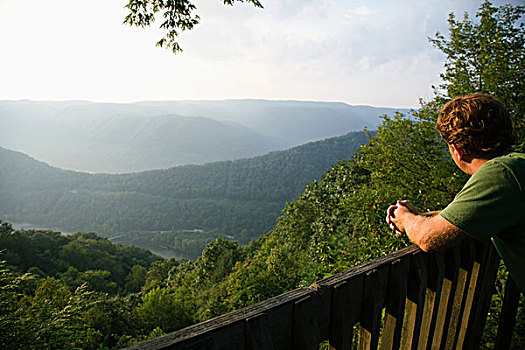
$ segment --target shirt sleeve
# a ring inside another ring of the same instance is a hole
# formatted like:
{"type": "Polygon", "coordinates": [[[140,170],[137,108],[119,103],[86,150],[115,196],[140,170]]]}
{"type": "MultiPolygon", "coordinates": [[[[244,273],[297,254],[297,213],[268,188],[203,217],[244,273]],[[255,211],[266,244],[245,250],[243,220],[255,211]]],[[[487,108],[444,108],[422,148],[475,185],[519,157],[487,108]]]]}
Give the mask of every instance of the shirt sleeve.
{"type": "Polygon", "coordinates": [[[519,219],[524,215],[522,205],[521,192],[518,183],[511,170],[504,165],[497,162],[487,162],[471,177],[455,198],[439,215],[474,238],[483,241],[509,228],[519,224],[519,219]]]}

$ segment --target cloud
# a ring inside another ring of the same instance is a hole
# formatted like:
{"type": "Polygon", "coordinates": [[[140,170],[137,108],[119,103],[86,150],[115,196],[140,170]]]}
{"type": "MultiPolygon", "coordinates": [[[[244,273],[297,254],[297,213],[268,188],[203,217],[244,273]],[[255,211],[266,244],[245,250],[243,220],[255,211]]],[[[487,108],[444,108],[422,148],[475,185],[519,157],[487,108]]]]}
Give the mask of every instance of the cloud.
{"type": "Polygon", "coordinates": [[[125,14],[121,5],[103,0],[92,0],[89,4],[67,0],[51,0],[44,3],[39,0],[28,0],[22,4],[17,0],[0,0],[0,30],[4,54],[0,58],[0,75],[3,79],[0,89],[0,98],[67,99],[86,99],[112,101],[124,101],[149,99],[254,98],[337,100],[353,103],[404,107],[417,105],[419,97],[425,97],[431,84],[435,84],[444,58],[427,40],[437,32],[448,33],[447,17],[451,11],[459,15],[466,11],[473,15],[483,0],[398,0],[377,0],[372,3],[366,0],[264,0],[262,10],[244,2],[225,7],[220,0],[197,0],[201,23],[191,31],[182,33],[179,40],[184,52],[175,56],[169,51],[153,47],[162,34],[154,28],[142,29],[120,26],[125,14]],[[27,13],[26,6],[34,10],[27,13]]]}
{"type": "Polygon", "coordinates": [[[358,7],[351,9],[348,10],[346,15],[348,16],[349,14],[351,18],[355,17],[352,15],[356,15],[363,16],[372,15],[377,13],[377,10],[366,6],[358,6],[358,7]]]}

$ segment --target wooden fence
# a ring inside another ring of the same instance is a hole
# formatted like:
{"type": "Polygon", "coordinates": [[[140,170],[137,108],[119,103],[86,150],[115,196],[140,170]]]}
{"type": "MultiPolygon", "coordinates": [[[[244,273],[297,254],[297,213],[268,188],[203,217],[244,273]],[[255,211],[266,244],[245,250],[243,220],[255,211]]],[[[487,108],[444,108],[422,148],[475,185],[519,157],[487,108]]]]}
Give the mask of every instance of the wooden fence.
{"type": "MultiPolygon", "coordinates": [[[[322,342],[325,349],[352,349],[357,344],[357,349],[478,349],[487,314],[500,259],[491,244],[485,245],[466,238],[461,245],[440,253],[425,253],[415,246],[411,246],[350,270],[335,275],[317,282],[309,288],[299,288],[248,307],[133,346],[128,349],[177,349],[183,350],[287,349],[307,350],[319,349],[322,342]]],[[[509,349],[520,293],[510,277],[507,282],[496,342],[496,349],[509,349]]]]}

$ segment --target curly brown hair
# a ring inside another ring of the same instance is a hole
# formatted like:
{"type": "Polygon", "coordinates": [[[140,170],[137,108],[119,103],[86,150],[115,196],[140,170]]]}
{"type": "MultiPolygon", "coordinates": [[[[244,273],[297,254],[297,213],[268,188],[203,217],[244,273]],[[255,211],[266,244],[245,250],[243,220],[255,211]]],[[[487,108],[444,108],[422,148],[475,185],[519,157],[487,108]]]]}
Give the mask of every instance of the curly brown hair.
{"type": "Polygon", "coordinates": [[[514,142],[511,119],[509,114],[500,101],[491,95],[475,93],[457,97],[445,104],[440,111],[436,125],[436,129],[440,132],[443,138],[448,144],[452,144],[469,156],[478,158],[489,159],[509,153],[514,142]]]}

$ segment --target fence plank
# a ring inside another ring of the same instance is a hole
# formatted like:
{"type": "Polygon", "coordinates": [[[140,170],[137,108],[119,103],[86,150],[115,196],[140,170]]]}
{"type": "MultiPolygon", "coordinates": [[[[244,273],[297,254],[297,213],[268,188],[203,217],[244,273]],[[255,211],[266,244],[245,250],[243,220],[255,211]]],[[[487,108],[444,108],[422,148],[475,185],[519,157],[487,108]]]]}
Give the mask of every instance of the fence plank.
{"type": "MultiPolygon", "coordinates": [[[[243,350],[245,346],[245,336],[244,338],[245,324],[243,321],[237,321],[219,329],[218,329],[211,333],[205,334],[186,340],[182,349],[187,350],[229,350],[227,349],[236,350],[243,350]]],[[[167,347],[167,349],[178,349],[181,347],[167,347]]]]}
{"type": "Polygon", "coordinates": [[[380,349],[395,349],[399,348],[400,343],[406,297],[410,263],[410,257],[405,257],[407,258],[395,260],[391,265],[388,286],[388,292],[385,304],[385,315],[380,349]]]}
{"type": "Polygon", "coordinates": [[[268,315],[266,313],[249,318],[246,321],[246,350],[274,350],[274,348],[270,323],[268,319],[268,315]]]}
{"type": "Polygon", "coordinates": [[[483,244],[480,248],[480,243],[476,243],[478,247],[476,250],[476,261],[480,263],[480,273],[478,277],[476,292],[473,301],[476,307],[471,310],[470,320],[464,343],[464,348],[471,350],[479,349],[481,339],[487,316],[498,268],[500,261],[499,255],[493,246],[491,242],[483,244]]]}
{"type": "Polygon", "coordinates": [[[327,339],[329,335],[331,300],[331,288],[326,287],[322,287],[312,291],[309,295],[295,302],[294,306],[293,327],[293,348],[299,350],[317,350],[321,341],[327,339]]]}
{"type": "Polygon", "coordinates": [[[423,350],[430,349],[437,319],[437,311],[439,308],[439,300],[443,283],[444,273],[444,258],[442,254],[438,253],[429,253],[427,261],[428,274],[424,312],[422,322],[420,335],[417,348],[423,350]]]}
{"type": "Polygon", "coordinates": [[[459,248],[455,247],[446,251],[444,257],[445,265],[444,276],[436,321],[436,324],[432,341],[431,349],[440,349],[443,338],[446,338],[448,325],[447,321],[449,317],[449,313],[452,308],[453,297],[455,288],[458,267],[460,260],[460,253],[459,248]]]}
{"type": "Polygon", "coordinates": [[[516,320],[517,311],[519,304],[520,292],[514,280],[509,274],[506,282],[505,291],[501,315],[498,324],[498,329],[495,344],[495,350],[505,350],[510,349],[513,331],[516,320]]]}
{"type": "Polygon", "coordinates": [[[461,319],[455,348],[461,349],[463,346],[466,333],[470,319],[470,315],[474,299],[476,285],[477,283],[480,267],[480,262],[475,261],[476,251],[476,246],[472,240],[468,240],[470,241],[464,245],[464,251],[462,254],[462,265],[469,270],[469,279],[467,287],[467,291],[464,302],[463,308],[461,314],[461,319]]]}
{"type": "Polygon", "coordinates": [[[426,254],[421,251],[415,252],[411,258],[406,302],[401,341],[401,347],[404,349],[410,349],[417,346],[418,341],[426,289],[427,279],[427,275],[426,262],[427,258],[426,254]]]}
{"type": "Polygon", "coordinates": [[[460,266],[457,275],[457,282],[452,307],[450,314],[450,318],[448,330],[448,334],[446,338],[445,346],[445,350],[454,349],[461,324],[460,323],[461,315],[463,310],[464,300],[467,294],[469,273],[474,257],[474,256],[469,239],[464,239],[460,247],[460,257],[461,255],[460,266]]]}
{"type": "Polygon", "coordinates": [[[333,287],[332,296],[332,302],[330,336],[330,348],[335,350],[346,350],[351,349],[353,333],[353,327],[358,321],[360,316],[363,296],[364,275],[358,275],[347,281],[340,282],[333,287]]]}
{"type": "Polygon", "coordinates": [[[423,314],[421,320],[421,324],[419,337],[417,349],[426,349],[429,340],[429,336],[431,329],[431,325],[435,302],[436,302],[436,293],[433,289],[426,288],[425,295],[425,301],[423,307],[423,314]]]}
{"type": "Polygon", "coordinates": [[[292,332],[293,310],[294,302],[290,301],[266,311],[270,331],[269,335],[271,338],[273,345],[276,350],[289,350],[292,346],[292,332]]]}
{"type": "Polygon", "coordinates": [[[386,290],[390,265],[383,265],[374,270],[369,272],[365,275],[362,310],[360,320],[358,349],[366,350],[371,349],[377,349],[378,345],[381,316],[383,306],[386,294],[386,290]]]}

